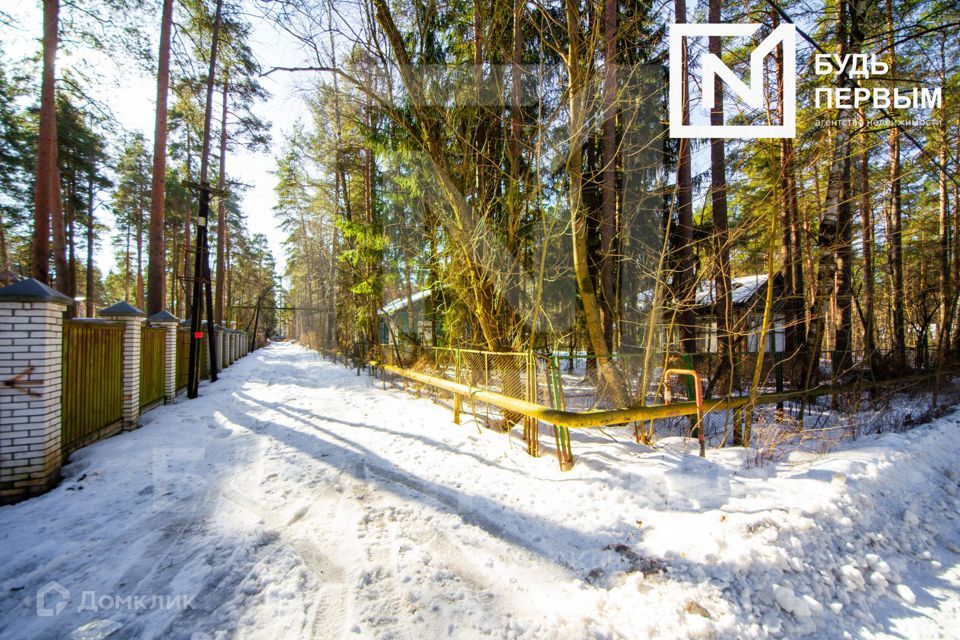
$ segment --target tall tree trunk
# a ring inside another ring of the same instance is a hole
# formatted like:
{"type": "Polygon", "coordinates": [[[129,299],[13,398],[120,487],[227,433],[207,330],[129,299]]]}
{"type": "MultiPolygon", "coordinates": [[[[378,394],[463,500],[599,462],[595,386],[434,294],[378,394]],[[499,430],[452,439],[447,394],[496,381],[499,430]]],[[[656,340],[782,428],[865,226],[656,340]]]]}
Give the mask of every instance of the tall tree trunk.
{"type": "Polygon", "coordinates": [[[863,290],[861,295],[863,311],[864,349],[864,360],[873,369],[876,363],[875,296],[874,252],[875,238],[869,178],[870,145],[871,141],[868,137],[866,111],[860,108],[860,119],[863,130],[861,137],[860,184],[860,209],[862,232],[863,290]]]}
{"type": "Polygon", "coordinates": [[[852,346],[852,264],[853,260],[852,245],[852,204],[853,194],[851,177],[852,173],[852,147],[850,136],[847,136],[846,155],[843,161],[843,167],[837,223],[837,271],[834,283],[837,312],[835,320],[835,351],[832,363],[834,374],[837,377],[849,371],[852,364],[851,352],[852,346]]]}
{"type": "MultiPolygon", "coordinates": [[[[192,268],[190,257],[192,235],[192,212],[189,203],[184,209],[184,247],[183,268],[185,287],[189,284],[192,274],[192,268]]],[[[186,134],[186,169],[188,181],[193,179],[192,168],[192,139],[188,128],[186,134]]]]}
{"type": "Polygon", "coordinates": [[[219,191],[218,202],[216,263],[216,279],[215,286],[216,294],[214,315],[216,323],[222,325],[224,320],[223,312],[225,289],[225,237],[228,232],[226,222],[226,177],[225,164],[228,134],[227,129],[227,123],[229,88],[229,79],[225,76],[222,88],[222,105],[220,139],[220,152],[218,186],[219,191]]]}
{"type": "Polygon", "coordinates": [[[409,130],[430,161],[428,165],[442,195],[450,206],[452,215],[444,217],[443,224],[449,235],[453,249],[463,257],[466,286],[462,290],[469,303],[476,325],[490,350],[503,350],[510,347],[518,323],[516,310],[509,305],[496,285],[496,275],[489,268],[494,259],[492,252],[497,248],[487,226],[478,225],[477,210],[467,199],[454,177],[451,159],[439,137],[439,123],[430,109],[425,109],[424,88],[420,78],[416,75],[400,31],[385,0],[373,0],[377,20],[397,59],[400,77],[405,88],[410,94],[413,113],[423,123],[415,130],[409,130]]]}
{"type": "Polygon", "coordinates": [[[85,287],[86,317],[93,318],[96,302],[95,280],[94,275],[95,231],[94,202],[96,166],[91,161],[87,185],[87,235],[86,280],[85,287]]]}
{"type": "Polygon", "coordinates": [[[58,43],[59,0],[43,0],[43,62],[34,201],[34,224],[31,248],[31,273],[34,278],[46,284],[50,284],[49,269],[51,220],[58,217],[62,220],[62,209],[58,163],[55,82],[55,61],[58,43]]]}
{"type": "Polygon", "coordinates": [[[173,9],[173,0],[163,0],[158,61],[157,82],[157,99],[155,121],[149,233],[149,257],[147,291],[147,314],[152,315],[164,310],[166,298],[166,250],[164,234],[166,159],[166,149],[168,129],[167,107],[170,71],[170,53],[173,9]]]}
{"type": "MultiPolygon", "coordinates": [[[[955,179],[952,184],[953,200],[954,204],[953,209],[953,231],[952,246],[953,260],[951,265],[952,271],[952,286],[956,289],[960,289],[960,184],[955,179]]],[[[955,146],[953,160],[955,168],[960,168],[960,135],[954,137],[955,146]]],[[[960,133],[960,112],[958,112],[956,119],[956,130],[960,133]]],[[[954,326],[958,326],[955,321],[954,326]]]]}
{"type": "Polygon", "coordinates": [[[602,127],[602,198],[600,224],[600,275],[603,318],[603,329],[606,342],[615,350],[614,324],[618,319],[616,299],[617,205],[617,81],[618,0],[604,0],[603,22],[604,28],[604,60],[603,95],[604,115],[602,127]]]}
{"type": "MultiPolygon", "coordinates": [[[[75,206],[77,193],[76,172],[71,170],[69,178],[67,206],[65,208],[65,219],[66,229],[68,266],[67,270],[66,287],[62,292],[72,299],[77,298],[76,277],[76,246],[74,233],[76,216],[75,206]]],[[[75,302],[66,311],[66,317],[71,318],[76,317],[77,313],[75,302]]]]}
{"type": "MultiPolygon", "coordinates": [[[[677,317],[679,323],[682,350],[687,353],[694,353],[696,349],[695,313],[693,309],[693,290],[695,286],[695,261],[693,251],[692,167],[690,143],[689,139],[681,138],[678,142],[678,150],[676,174],[676,193],[677,223],[674,238],[676,243],[670,248],[674,263],[673,290],[675,300],[679,311],[677,317]]],[[[682,45],[681,64],[681,86],[682,124],[689,125],[689,102],[688,51],[685,41],[682,45]]],[[[686,0],[674,0],[675,18],[676,23],[686,23],[686,0]]]]}
{"type": "MultiPolygon", "coordinates": [[[[136,239],[137,265],[135,298],[137,308],[142,309],[144,305],[144,284],[142,259],[143,257],[143,233],[144,211],[138,203],[136,225],[136,239]]],[[[138,202],[144,202],[141,197],[138,202]]]]}
{"type": "MultiPolygon", "coordinates": [[[[806,327],[804,310],[806,305],[804,282],[803,239],[797,197],[796,174],[793,139],[783,138],[779,140],[780,160],[780,222],[782,238],[781,253],[783,288],[784,336],[785,348],[784,361],[789,363],[791,380],[796,384],[802,383],[802,365],[798,367],[796,363],[804,361],[802,357],[798,357],[804,349],[806,327]]],[[[778,116],[782,119],[784,115],[784,66],[782,44],[777,50],[775,57],[777,69],[778,116]]],[[[779,14],[774,11],[770,13],[774,28],[780,25],[779,14]]]]}
{"type": "MultiPolygon", "coordinates": [[[[952,288],[955,293],[960,291],[960,184],[954,179],[952,189],[954,206],[953,211],[953,251],[952,274],[952,288]]],[[[954,311],[953,325],[955,329],[951,349],[954,354],[960,353],[960,320],[956,316],[960,307],[954,311]]],[[[954,167],[960,167],[960,136],[955,136],[954,167]]],[[[957,113],[956,128],[960,132],[960,113],[957,113]]]]}
{"type": "Polygon", "coordinates": [[[565,4],[568,40],[569,110],[569,143],[570,147],[567,163],[570,185],[569,196],[570,200],[571,234],[574,272],[584,316],[587,333],[593,351],[597,358],[597,365],[605,383],[612,402],[618,406],[628,406],[630,402],[626,382],[620,370],[611,358],[611,350],[605,336],[601,311],[587,261],[586,230],[586,212],[582,198],[583,184],[583,141],[587,124],[586,111],[587,85],[586,70],[583,58],[587,53],[583,45],[579,9],[576,0],[567,0],[565,4]]]}
{"type": "Polygon", "coordinates": [[[232,249],[232,242],[229,232],[225,240],[225,258],[226,280],[224,312],[224,319],[228,324],[232,316],[231,312],[233,276],[231,261],[232,249]]]}
{"type": "Polygon", "coordinates": [[[0,211],[0,284],[5,285],[10,283],[8,281],[11,275],[10,270],[9,254],[7,244],[5,229],[5,223],[3,219],[2,211],[0,211]]]}
{"type": "MultiPolygon", "coordinates": [[[[840,125],[835,132],[828,176],[826,199],[820,218],[818,234],[819,259],[815,300],[810,314],[811,320],[807,341],[811,346],[805,381],[807,388],[812,383],[826,333],[826,319],[831,292],[835,293],[838,304],[836,324],[836,342],[840,357],[834,363],[834,375],[847,370],[849,353],[849,331],[850,317],[849,270],[851,265],[850,238],[851,231],[849,194],[850,172],[850,148],[851,134],[849,126],[840,125]]],[[[859,51],[863,36],[860,23],[865,11],[865,0],[841,1],[838,7],[838,38],[840,55],[859,51]]],[[[849,108],[837,108],[836,120],[848,120],[849,108]]],[[[837,77],[837,86],[848,87],[850,83],[846,75],[842,74],[837,77]]]]}
{"type": "Polygon", "coordinates": [[[129,303],[130,301],[131,265],[131,244],[132,226],[129,220],[127,220],[126,233],[126,237],[124,261],[124,301],[129,303]]]}
{"type": "MultiPolygon", "coordinates": [[[[340,336],[338,330],[340,288],[338,283],[339,243],[337,224],[331,224],[331,244],[328,282],[332,285],[329,290],[331,295],[327,315],[327,330],[325,336],[325,347],[334,349],[339,344],[340,336]]],[[[341,196],[341,181],[344,187],[342,196],[347,205],[347,217],[349,218],[349,203],[345,172],[342,171],[341,147],[342,131],[342,123],[340,105],[340,94],[337,74],[332,74],[332,81],[334,92],[334,139],[335,143],[334,164],[334,222],[339,221],[342,215],[341,196]]],[[[328,0],[327,13],[327,20],[332,66],[336,68],[337,62],[332,16],[335,15],[334,0],[328,0]]]]}
{"type": "MultiPolygon", "coordinates": [[[[711,154],[711,200],[713,231],[712,236],[714,263],[715,304],[713,313],[717,319],[718,335],[718,348],[721,369],[726,368],[727,376],[726,384],[721,383],[725,394],[732,393],[736,375],[732,350],[732,304],[728,222],[725,150],[725,139],[714,138],[710,140],[711,154]]],[[[718,127],[724,125],[724,95],[722,81],[714,79],[714,106],[710,112],[711,126],[718,127]]],[[[721,0],[709,0],[708,22],[721,23],[721,0]]],[[[721,37],[710,37],[708,43],[709,53],[721,57],[721,37]]],[[[740,430],[734,429],[734,445],[742,444],[740,430]]]]}
{"type": "MultiPolygon", "coordinates": [[[[886,230],[888,239],[888,267],[893,286],[893,342],[899,366],[904,366],[906,362],[905,301],[902,240],[901,183],[900,132],[898,127],[891,127],[889,131],[890,158],[889,165],[890,201],[887,210],[886,230]]],[[[889,76],[891,80],[891,91],[895,88],[897,71],[894,32],[893,0],[886,0],[887,41],[889,76]]]]}
{"type": "MultiPolygon", "coordinates": [[[[940,309],[937,332],[938,336],[937,344],[943,349],[948,348],[952,321],[951,301],[956,295],[951,293],[950,252],[950,234],[948,177],[946,169],[948,160],[947,114],[945,107],[941,107],[939,132],[940,136],[939,162],[940,166],[938,173],[939,199],[938,217],[939,221],[939,275],[940,309]]],[[[947,86],[946,38],[941,34],[940,41],[941,86],[947,86]]],[[[940,352],[939,357],[943,358],[945,354],[940,352]]]]}
{"type": "MultiPolygon", "coordinates": [[[[521,66],[524,46],[523,33],[523,22],[525,2],[521,0],[513,0],[512,15],[512,32],[510,52],[511,68],[511,88],[508,138],[506,148],[508,157],[509,179],[507,183],[505,203],[506,227],[505,247],[509,258],[507,280],[507,294],[510,304],[518,304],[521,296],[522,277],[523,269],[520,230],[525,208],[524,175],[521,140],[522,112],[522,88],[523,74],[521,66]]],[[[536,320],[530,323],[531,330],[527,340],[535,340],[536,320]]]]}
{"type": "MultiPolygon", "coordinates": [[[[364,201],[365,219],[368,234],[377,234],[378,229],[375,223],[376,213],[374,209],[374,159],[372,150],[369,144],[365,144],[363,153],[364,201]]],[[[365,334],[368,350],[377,344],[379,298],[372,299],[368,296],[365,302],[366,308],[365,334]]],[[[382,281],[381,274],[382,262],[375,258],[365,268],[368,284],[372,285],[374,292],[382,288],[382,281]]],[[[375,137],[376,133],[370,102],[368,98],[364,107],[366,128],[375,137]]],[[[417,329],[415,322],[414,308],[410,307],[409,314],[411,331],[416,333],[417,329]]]]}

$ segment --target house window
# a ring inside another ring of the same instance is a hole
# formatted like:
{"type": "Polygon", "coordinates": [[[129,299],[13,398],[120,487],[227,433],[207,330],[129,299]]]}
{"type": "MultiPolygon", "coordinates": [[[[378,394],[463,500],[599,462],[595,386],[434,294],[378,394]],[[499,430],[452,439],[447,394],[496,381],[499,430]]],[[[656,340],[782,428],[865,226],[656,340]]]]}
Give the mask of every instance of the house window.
{"type": "MultiPolygon", "coordinates": [[[[776,314],[773,319],[772,326],[768,327],[765,343],[765,352],[783,352],[785,348],[785,320],[783,314],[776,314]]],[[[748,352],[753,353],[757,353],[763,326],[763,314],[750,314],[747,345],[748,352]]]]}
{"type": "Polygon", "coordinates": [[[718,350],[718,325],[716,319],[712,317],[707,317],[697,321],[697,351],[705,353],[716,353],[718,350]]]}

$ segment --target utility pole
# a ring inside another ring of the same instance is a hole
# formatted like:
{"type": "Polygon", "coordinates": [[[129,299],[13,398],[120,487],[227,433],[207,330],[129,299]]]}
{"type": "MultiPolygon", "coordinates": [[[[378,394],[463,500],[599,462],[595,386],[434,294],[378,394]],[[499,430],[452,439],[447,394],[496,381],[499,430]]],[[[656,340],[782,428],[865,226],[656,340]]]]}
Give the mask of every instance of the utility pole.
{"type": "Polygon", "coordinates": [[[210,364],[209,370],[211,383],[217,381],[217,353],[214,329],[207,234],[207,227],[211,190],[208,180],[208,168],[213,89],[215,79],[216,63],[222,8],[222,0],[217,0],[212,30],[212,39],[207,84],[200,176],[199,191],[199,207],[195,245],[195,259],[191,311],[191,331],[188,370],[187,396],[192,399],[198,397],[199,377],[200,340],[203,335],[201,330],[202,302],[204,288],[206,293],[207,339],[209,348],[210,364]]]}

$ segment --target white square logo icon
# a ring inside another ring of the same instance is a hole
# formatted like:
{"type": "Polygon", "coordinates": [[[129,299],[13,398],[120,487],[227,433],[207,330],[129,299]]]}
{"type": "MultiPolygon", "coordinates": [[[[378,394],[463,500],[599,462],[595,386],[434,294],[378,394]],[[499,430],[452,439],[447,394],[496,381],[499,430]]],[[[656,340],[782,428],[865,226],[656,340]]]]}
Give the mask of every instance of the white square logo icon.
{"type": "Polygon", "coordinates": [[[712,126],[708,124],[682,124],[682,50],[685,37],[749,37],[761,28],[761,24],[728,24],[722,23],[688,24],[671,24],[669,35],[669,129],[671,138],[721,138],[744,139],[769,138],[793,138],[796,134],[796,30],[793,24],[782,24],[775,29],[751,52],[749,84],[743,82],[715,54],[705,53],[701,56],[701,106],[707,110],[713,107],[715,82],[722,80],[733,94],[751,109],[763,109],[763,64],[766,56],[771,55],[778,43],[783,43],[783,122],[778,125],[732,125],[712,126]]]}

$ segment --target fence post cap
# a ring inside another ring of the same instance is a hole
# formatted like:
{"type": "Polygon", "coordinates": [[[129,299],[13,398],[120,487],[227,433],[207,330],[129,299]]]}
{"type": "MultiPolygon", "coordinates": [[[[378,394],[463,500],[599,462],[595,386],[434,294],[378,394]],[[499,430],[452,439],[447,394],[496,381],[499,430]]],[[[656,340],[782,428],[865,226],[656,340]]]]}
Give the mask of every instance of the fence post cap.
{"type": "Polygon", "coordinates": [[[70,305],[74,302],[71,298],[33,278],[26,278],[7,286],[0,288],[0,302],[50,302],[63,305],[70,305]]]}
{"type": "Polygon", "coordinates": [[[165,310],[159,312],[152,315],[147,318],[148,321],[156,323],[179,323],[180,319],[165,310]]]}
{"type": "Polygon", "coordinates": [[[144,317],[146,313],[124,301],[121,301],[99,311],[99,316],[110,317],[144,317]]]}

